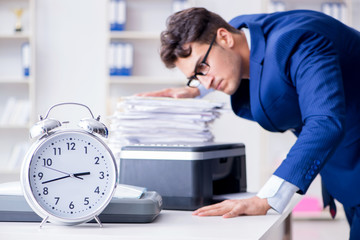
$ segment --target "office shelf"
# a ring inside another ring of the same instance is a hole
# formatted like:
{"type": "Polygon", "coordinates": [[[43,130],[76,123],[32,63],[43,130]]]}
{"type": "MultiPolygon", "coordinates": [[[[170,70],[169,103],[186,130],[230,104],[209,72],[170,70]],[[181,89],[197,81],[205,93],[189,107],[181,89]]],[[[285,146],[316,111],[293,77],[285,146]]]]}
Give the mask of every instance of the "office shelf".
{"type": "Polygon", "coordinates": [[[18,33],[12,34],[6,34],[2,33],[1,35],[0,33],[0,40],[3,39],[14,39],[27,40],[31,40],[31,39],[30,35],[25,33],[21,33],[17,34],[18,33]]]}
{"type": "Polygon", "coordinates": [[[32,84],[33,79],[26,78],[10,77],[0,77],[0,83],[1,85],[12,84],[26,84],[24,85],[32,84]]]}
{"type": "Polygon", "coordinates": [[[15,179],[14,175],[18,176],[19,163],[23,156],[18,154],[14,160],[15,150],[29,141],[29,129],[34,119],[35,93],[35,84],[36,80],[35,65],[35,53],[35,4],[36,0],[0,0],[0,9],[1,13],[0,18],[0,143],[0,182],[15,179]],[[30,53],[30,76],[26,77],[23,76],[22,56],[21,49],[24,43],[29,43],[30,53]],[[21,32],[14,32],[15,18],[12,10],[16,8],[20,8],[24,9],[22,16],[23,27],[21,32]],[[6,166],[13,166],[12,170],[6,166]],[[15,160],[17,164],[12,164],[15,160]]]}

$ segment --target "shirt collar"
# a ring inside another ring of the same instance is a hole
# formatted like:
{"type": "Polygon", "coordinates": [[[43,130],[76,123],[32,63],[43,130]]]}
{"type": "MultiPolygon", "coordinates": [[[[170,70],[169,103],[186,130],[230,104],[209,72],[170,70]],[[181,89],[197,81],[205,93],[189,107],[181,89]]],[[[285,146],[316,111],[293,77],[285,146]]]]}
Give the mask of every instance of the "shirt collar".
{"type": "Polygon", "coordinates": [[[245,27],[244,27],[240,29],[244,32],[249,48],[250,51],[251,49],[251,38],[249,29],[245,27]]]}

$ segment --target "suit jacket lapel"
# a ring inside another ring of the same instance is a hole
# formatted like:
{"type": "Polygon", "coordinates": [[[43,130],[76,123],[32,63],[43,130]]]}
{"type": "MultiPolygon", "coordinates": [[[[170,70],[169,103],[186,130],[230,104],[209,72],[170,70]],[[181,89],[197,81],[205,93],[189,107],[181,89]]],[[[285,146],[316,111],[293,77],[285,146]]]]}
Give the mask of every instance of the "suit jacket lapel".
{"type": "Polygon", "coordinates": [[[278,131],[271,121],[266,113],[261,101],[261,95],[260,90],[264,58],[265,54],[265,41],[262,29],[259,24],[253,23],[248,23],[247,25],[250,31],[251,39],[250,65],[250,101],[251,111],[254,119],[264,128],[270,131],[278,131]]]}

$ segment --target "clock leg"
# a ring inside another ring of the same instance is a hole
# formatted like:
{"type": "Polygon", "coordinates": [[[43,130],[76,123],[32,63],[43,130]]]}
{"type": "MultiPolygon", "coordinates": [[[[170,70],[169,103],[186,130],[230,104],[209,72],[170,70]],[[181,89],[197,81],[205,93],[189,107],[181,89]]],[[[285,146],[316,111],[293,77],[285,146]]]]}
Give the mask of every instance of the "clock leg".
{"type": "Polygon", "coordinates": [[[97,217],[99,216],[95,216],[94,218],[99,225],[99,227],[103,227],[103,226],[99,218],[97,217]]]}
{"type": "Polygon", "coordinates": [[[50,216],[46,216],[42,221],[40,224],[40,228],[44,227],[43,226],[47,221],[49,217],[50,216]]]}

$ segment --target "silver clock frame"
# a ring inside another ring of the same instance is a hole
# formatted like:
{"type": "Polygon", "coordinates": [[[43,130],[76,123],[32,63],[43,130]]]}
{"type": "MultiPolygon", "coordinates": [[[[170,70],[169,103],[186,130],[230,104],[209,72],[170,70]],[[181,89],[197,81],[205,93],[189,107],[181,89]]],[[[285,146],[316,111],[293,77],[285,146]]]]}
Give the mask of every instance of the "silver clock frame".
{"type": "Polygon", "coordinates": [[[23,188],[24,194],[25,197],[30,206],[43,220],[40,225],[41,228],[47,221],[58,224],[63,225],[75,225],[87,222],[93,219],[97,221],[100,227],[102,227],[102,224],[98,216],[105,208],[111,200],[116,190],[118,175],[117,165],[113,153],[103,140],[93,134],[88,132],[89,131],[75,129],[73,130],[67,129],[69,130],[59,130],[52,132],[50,132],[43,136],[32,145],[26,155],[23,162],[22,167],[20,178],[21,184],[23,188]],[[45,210],[38,202],[34,196],[30,183],[29,175],[30,165],[33,158],[38,149],[44,144],[48,141],[57,136],[65,133],[79,133],[88,136],[101,143],[104,147],[109,153],[111,157],[113,165],[112,169],[114,176],[114,181],[110,187],[112,188],[111,193],[104,202],[99,208],[94,209],[94,211],[82,217],[74,219],[59,217],[45,210]]]}

